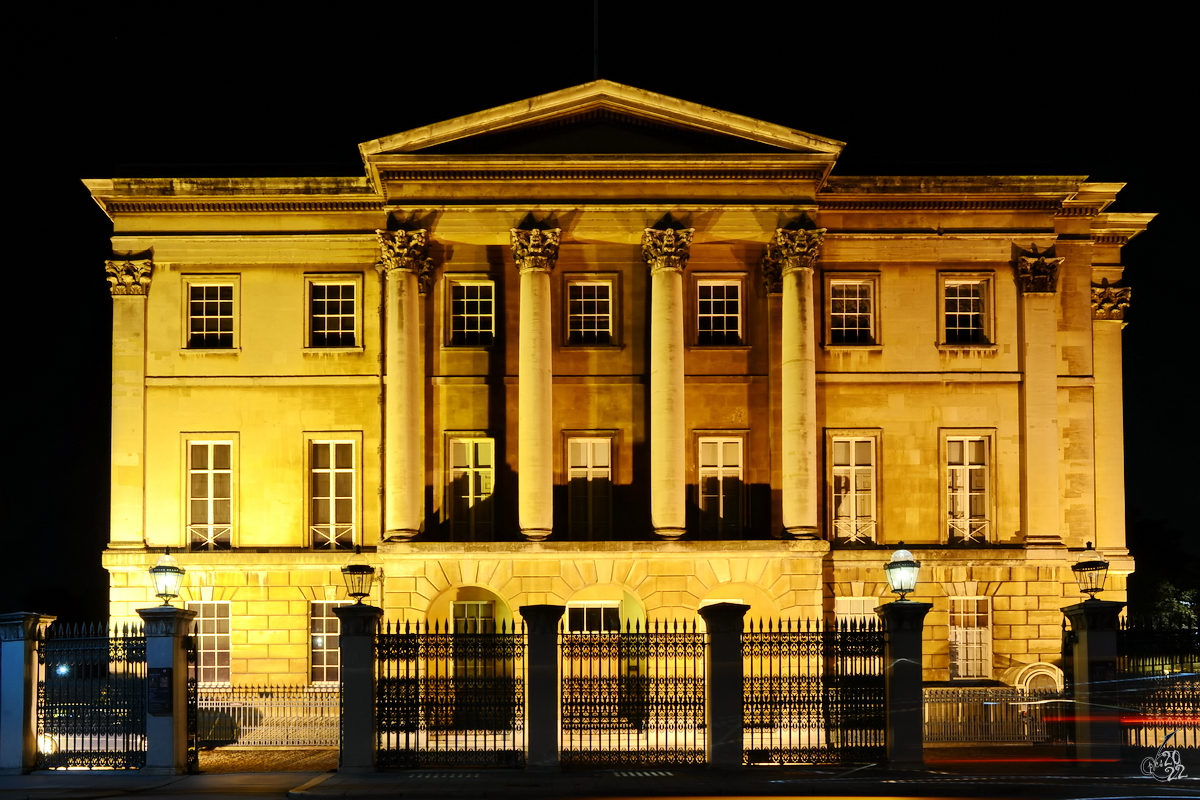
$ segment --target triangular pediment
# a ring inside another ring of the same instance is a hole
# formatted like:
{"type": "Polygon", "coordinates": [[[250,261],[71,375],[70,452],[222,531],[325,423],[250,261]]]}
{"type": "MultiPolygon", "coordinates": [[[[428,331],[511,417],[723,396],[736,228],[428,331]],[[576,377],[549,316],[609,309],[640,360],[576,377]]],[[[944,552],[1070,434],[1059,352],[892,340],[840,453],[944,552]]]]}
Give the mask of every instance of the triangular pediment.
{"type": "Polygon", "coordinates": [[[569,154],[809,153],[837,156],[844,146],[842,142],[605,80],[600,80],[460,117],[360,144],[363,157],[387,154],[457,155],[468,154],[569,154]]]}

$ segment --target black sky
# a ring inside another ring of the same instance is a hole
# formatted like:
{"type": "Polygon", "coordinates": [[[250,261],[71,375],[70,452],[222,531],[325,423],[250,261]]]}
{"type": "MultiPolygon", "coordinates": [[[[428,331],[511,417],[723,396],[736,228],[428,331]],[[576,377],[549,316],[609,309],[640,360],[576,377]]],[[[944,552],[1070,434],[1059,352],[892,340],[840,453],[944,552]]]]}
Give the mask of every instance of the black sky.
{"type": "MultiPolygon", "coordinates": [[[[0,610],[41,610],[83,620],[104,617],[106,580],[99,559],[107,535],[110,301],[103,271],[111,225],[80,183],[80,178],[147,175],[362,174],[357,143],[593,79],[593,4],[574,2],[540,6],[443,3],[429,9],[390,3],[308,15],[293,4],[259,16],[201,6],[139,15],[103,7],[65,14],[48,7],[39,23],[9,32],[24,55],[11,75],[11,210],[16,211],[7,265],[22,342],[12,341],[8,388],[18,410],[8,486],[13,500],[6,530],[17,546],[0,585],[0,610]]],[[[1158,212],[1160,216],[1124,253],[1134,304],[1125,337],[1128,503],[1144,518],[1166,520],[1200,553],[1200,538],[1187,504],[1198,479],[1189,426],[1196,404],[1186,357],[1195,258],[1185,248],[1187,166],[1196,160],[1184,150],[1185,115],[1195,105],[1184,22],[1155,11],[1100,19],[1094,5],[1049,12],[1044,6],[898,5],[892,10],[816,10],[812,4],[740,3],[715,12],[604,0],[600,20],[600,77],[846,141],[836,174],[1065,174],[1130,184],[1111,211],[1158,212]]]]}

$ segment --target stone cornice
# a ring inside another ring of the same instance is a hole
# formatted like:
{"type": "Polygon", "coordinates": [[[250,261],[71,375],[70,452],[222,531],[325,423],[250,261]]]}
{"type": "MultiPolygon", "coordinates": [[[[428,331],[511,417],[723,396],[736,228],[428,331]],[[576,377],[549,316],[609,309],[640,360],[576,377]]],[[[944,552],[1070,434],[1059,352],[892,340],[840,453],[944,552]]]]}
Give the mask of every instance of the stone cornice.
{"type": "Polygon", "coordinates": [[[690,247],[694,232],[692,228],[677,229],[671,228],[662,229],[646,228],[643,233],[642,242],[642,258],[650,266],[652,275],[661,270],[683,270],[686,266],[690,253],[690,247]]]}
{"type": "Polygon", "coordinates": [[[1048,257],[1049,250],[1040,252],[1034,244],[1028,254],[1018,256],[1015,262],[1016,275],[1018,287],[1022,294],[1052,293],[1056,292],[1058,269],[1065,259],[1061,257],[1048,257]]]}
{"type": "Polygon", "coordinates": [[[1131,301],[1131,287],[1125,286],[1110,285],[1108,279],[1102,279],[1101,285],[1091,285],[1091,302],[1094,320],[1124,320],[1131,301]]]}
{"type": "Polygon", "coordinates": [[[153,269],[153,263],[151,259],[114,259],[105,262],[106,276],[110,286],[111,295],[147,295],[149,291],[153,269]]]}
{"type": "Polygon", "coordinates": [[[794,270],[801,269],[811,269],[819,258],[821,245],[826,229],[791,229],[778,228],[771,240],[762,261],[762,265],[765,290],[770,293],[782,291],[782,276],[794,270]]]}
{"type": "Polygon", "coordinates": [[[1057,212],[1061,205],[1059,199],[1040,197],[1003,197],[997,198],[912,196],[908,197],[884,196],[868,197],[830,197],[822,194],[817,197],[818,208],[822,211],[1024,211],[1057,212]]]}
{"type": "Polygon", "coordinates": [[[551,271],[555,266],[558,254],[561,232],[560,228],[540,229],[520,229],[512,228],[510,232],[510,243],[516,266],[519,272],[534,271],[551,271]]]}
{"type": "Polygon", "coordinates": [[[395,271],[412,272],[417,274],[421,293],[427,292],[433,281],[434,267],[432,261],[427,255],[427,232],[424,228],[410,231],[392,231],[376,230],[380,248],[380,258],[375,268],[389,279],[395,271]]]}
{"type": "Polygon", "coordinates": [[[691,166],[683,163],[659,166],[592,165],[588,164],[566,166],[529,164],[520,162],[481,165],[469,168],[459,164],[436,167],[418,164],[383,168],[379,174],[382,182],[410,182],[437,183],[441,182],[592,181],[625,182],[670,181],[706,182],[721,181],[820,181],[830,166],[821,163],[813,166],[783,165],[737,165],[691,166]]]}
{"type": "Polygon", "coordinates": [[[103,204],[108,213],[166,213],[181,214],[204,213],[224,214],[271,213],[333,213],[356,212],[383,212],[385,207],[382,198],[372,199],[247,199],[200,199],[190,200],[138,199],[110,200],[103,204]]]}

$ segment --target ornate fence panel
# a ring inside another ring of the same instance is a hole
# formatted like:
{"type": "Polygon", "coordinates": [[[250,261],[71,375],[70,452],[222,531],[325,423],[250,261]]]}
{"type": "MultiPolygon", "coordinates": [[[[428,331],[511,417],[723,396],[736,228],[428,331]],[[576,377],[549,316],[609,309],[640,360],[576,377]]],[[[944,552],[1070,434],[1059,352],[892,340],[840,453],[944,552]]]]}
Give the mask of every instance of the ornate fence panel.
{"type": "Polygon", "coordinates": [[[744,749],[746,762],[783,764],[870,761],[886,757],[883,665],[884,631],[877,620],[852,620],[834,624],[810,620],[752,625],[743,635],[745,732],[744,749]]]}
{"type": "Polygon", "coordinates": [[[339,747],[340,689],[336,686],[314,685],[310,686],[204,687],[198,689],[198,736],[200,747],[228,745],[251,746],[296,746],[339,747]]]}
{"type": "Polygon", "coordinates": [[[499,632],[455,633],[449,623],[434,623],[431,627],[405,623],[403,627],[389,625],[377,635],[377,763],[380,767],[481,766],[521,767],[525,762],[525,628],[502,627],[499,632]]]}
{"type": "Polygon", "coordinates": [[[1063,714],[1065,707],[1061,693],[1054,689],[1025,691],[1014,687],[925,687],[924,692],[924,737],[927,744],[947,743],[962,744],[993,743],[1041,743],[1059,738],[1060,734],[1054,724],[1046,721],[1045,717],[1054,718],[1063,714]]]}
{"type": "Polygon", "coordinates": [[[106,624],[72,625],[51,624],[38,644],[39,675],[37,712],[38,768],[111,768],[136,769],[146,765],[146,642],[141,628],[127,625],[109,630],[106,624]]]}
{"type": "Polygon", "coordinates": [[[1200,750],[1200,626],[1172,624],[1167,620],[1127,619],[1122,621],[1117,633],[1117,681],[1109,698],[1112,704],[1122,709],[1121,718],[1126,746],[1137,750],[1154,749],[1162,745],[1170,735],[1169,749],[1200,750]]]}
{"type": "Polygon", "coordinates": [[[560,762],[565,765],[695,765],[705,763],[705,637],[694,624],[673,622],[632,627],[623,632],[561,632],[561,737],[560,762]]]}

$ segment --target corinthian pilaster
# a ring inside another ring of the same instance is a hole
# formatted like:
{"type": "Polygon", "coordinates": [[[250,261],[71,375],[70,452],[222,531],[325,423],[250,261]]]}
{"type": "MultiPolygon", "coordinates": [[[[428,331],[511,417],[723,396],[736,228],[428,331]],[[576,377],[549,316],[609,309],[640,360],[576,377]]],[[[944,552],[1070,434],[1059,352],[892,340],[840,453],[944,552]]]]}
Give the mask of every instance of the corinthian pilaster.
{"type": "Polygon", "coordinates": [[[1019,289],[1022,294],[1037,293],[1055,293],[1057,285],[1057,278],[1059,267],[1065,259],[1061,257],[1048,257],[1034,245],[1029,253],[1018,257],[1016,263],[1016,276],[1019,289]]]}
{"type": "Polygon", "coordinates": [[[543,540],[553,532],[553,416],[550,282],[549,273],[554,268],[558,254],[561,230],[556,229],[510,229],[510,240],[515,264],[520,274],[518,463],[518,509],[520,533],[530,540],[543,540]]]}
{"type": "Polygon", "coordinates": [[[147,298],[153,272],[152,259],[117,258],[104,262],[113,302],[112,383],[110,547],[139,547],[144,545],[145,393],[146,365],[145,343],[147,298]]]}
{"type": "Polygon", "coordinates": [[[782,522],[786,533],[795,538],[816,538],[818,531],[818,479],[815,356],[817,315],[814,310],[813,269],[818,259],[825,229],[798,230],[779,228],[770,243],[764,261],[764,276],[768,282],[776,273],[782,286],[781,403],[782,429],[782,522]]]}
{"type": "Polygon", "coordinates": [[[126,259],[124,260],[109,260],[105,262],[107,277],[112,295],[148,295],[153,269],[153,263],[151,259],[126,259]]]}
{"type": "Polygon", "coordinates": [[[411,231],[377,231],[380,248],[380,259],[376,266],[384,278],[385,314],[385,392],[384,413],[385,537],[391,539],[410,539],[418,535],[424,515],[424,484],[422,449],[423,401],[422,382],[423,366],[420,342],[420,277],[432,275],[431,261],[427,256],[427,230],[419,229],[411,231]]]}
{"type": "Polygon", "coordinates": [[[1110,320],[1123,321],[1131,301],[1131,287],[1110,285],[1108,279],[1102,279],[1101,284],[1091,286],[1091,303],[1094,320],[1110,320]]]}
{"type": "Polygon", "coordinates": [[[1094,388],[1094,414],[1096,513],[1096,542],[1099,549],[1111,551],[1125,548],[1125,464],[1124,457],[1122,332],[1131,297],[1131,287],[1112,285],[1104,278],[1100,285],[1091,285],[1094,388]]]}
{"type": "Polygon", "coordinates": [[[688,260],[694,229],[656,229],[646,228],[642,240],[642,254],[651,271],[650,433],[651,453],[651,520],[656,534],[667,539],[678,538],[686,532],[686,433],[684,411],[684,342],[683,285],[682,272],[688,260]]]}

